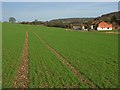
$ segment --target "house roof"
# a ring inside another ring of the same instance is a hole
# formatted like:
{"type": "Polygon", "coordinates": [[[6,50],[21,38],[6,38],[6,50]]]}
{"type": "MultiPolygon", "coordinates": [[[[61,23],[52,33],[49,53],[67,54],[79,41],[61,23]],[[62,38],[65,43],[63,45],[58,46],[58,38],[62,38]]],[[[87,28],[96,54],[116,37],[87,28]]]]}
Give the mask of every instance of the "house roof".
{"type": "Polygon", "coordinates": [[[109,28],[107,27],[112,28],[112,24],[109,24],[103,21],[99,23],[98,26],[100,28],[109,28]]]}

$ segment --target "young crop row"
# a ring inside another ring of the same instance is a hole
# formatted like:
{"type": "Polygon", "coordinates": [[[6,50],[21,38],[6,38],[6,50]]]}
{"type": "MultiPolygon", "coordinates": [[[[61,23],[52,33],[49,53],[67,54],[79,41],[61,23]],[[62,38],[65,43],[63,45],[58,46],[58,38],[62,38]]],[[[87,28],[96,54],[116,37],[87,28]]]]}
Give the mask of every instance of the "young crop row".
{"type": "Polygon", "coordinates": [[[64,65],[56,56],[51,53],[33,32],[37,33],[38,37],[39,36],[54,49],[59,53],[74,67],[82,74],[88,79],[93,82],[96,86],[103,87],[117,87],[118,85],[117,79],[118,75],[118,36],[116,35],[110,34],[106,34],[99,32],[70,32],[60,28],[52,28],[41,26],[20,25],[16,24],[9,24],[5,23],[4,25],[3,23],[3,46],[2,50],[3,50],[2,54],[3,54],[2,66],[3,78],[2,76],[3,83],[2,81],[3,88],[8,88],[12,87],[13,81],[15,79],[17,71],[19,66],[23,48],[24,48],[25,35],[26,31],[28,32],[29,55],[29,87],[31,88],[46,87],[59,87],[57,88],[64,87],[87,87],[82,83],[78,80],[78,79],[70,70],[70,69],[65,66],[64,65]]]}
{"type": "Polygon", "coordinates": [[[21,26],[12,24],[10,25],[6,23],[4,23],[2,29],[3,27],[2,36],[3,36],[2,39],[3,39],[2,44],[2,87],[5,88],[11,88],[13,84],[13,81],[16,76],[17,70],[19,65],[22,52],[23,46],[24,48],[25,33],[23,30],[21,33],[20,28],[21,30],[21,26]]]}
{"type": "Polygon", "coordinates": [[[69,32],[62,30],[58,30],[54,28],[51,30],[53,28],[48,28],[42,27],[44,28],[39,28],[38,30],[34,31],[43,38],[47,43],[68,60],[71,64],[73,66],[77,69],[79,70],[79,72],[86,76],[89,79],[95,83],[93,84],[95,84],[100,87],[117,87],[118,85],[118,77],[117,79],[118,73],[118,52],[117,48],[118,43],[118,39],[117,35],[110,34],[108,35],[102,33],[88,32],[79,32],[81,33],[75,32],[69,32]]]}
{"type": "Polygon", "coordinates": [[[44,87],[50,88],[55,87],[57,88],[64,87],[68,88],[73,87],[85,87],[85,85],[81,83],[80,82],[77,78],[78,77],[75,77],[73,73],[62,64],[59,59],[58,59],[46,48],[45,47],[41,42],[33,33],[29,33],[29,47],[30,57],[29,55],[30,61],[29,59],[30,63],[29,67],[30,69],[29,68],[30,76],[30,83],[29,87],[34,88],[39,87],[43,88],[44,87]]]}

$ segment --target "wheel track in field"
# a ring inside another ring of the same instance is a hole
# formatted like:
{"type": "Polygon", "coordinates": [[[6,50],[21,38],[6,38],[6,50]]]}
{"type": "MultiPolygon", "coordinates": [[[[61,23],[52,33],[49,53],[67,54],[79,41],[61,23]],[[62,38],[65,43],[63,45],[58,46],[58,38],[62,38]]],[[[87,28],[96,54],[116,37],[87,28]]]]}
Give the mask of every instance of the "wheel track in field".
{"type": "Polygon", "coordinates": [[[60,59],[63,64],[69,69],[70,69],[75,76],[77,76],[77,77],[81,82],[85,84],[90,88],[100,88],[93,83],[93,82],[88,79],[83,75],[74,67],[66,60],[68,59],[66,59],[59,53],[47,43],[37,34],[34,32],[34,34],[44,45],[47,49],[59,59],[60,59]]]}
{"type": "Polygon", "coordinates": [[[13,82],[13,88],[28,88],[29,79],[28,74],[29,73],[28,70],[29,69],[28,66],[28,59],[29,61],[28,56],[29,56],[28,53],[28,32],[26,32],[26,36],[23,50],[21,58],[20,64],[18,68],[17,74],[15,75],[17,75],[14,81],[13,82]]]}

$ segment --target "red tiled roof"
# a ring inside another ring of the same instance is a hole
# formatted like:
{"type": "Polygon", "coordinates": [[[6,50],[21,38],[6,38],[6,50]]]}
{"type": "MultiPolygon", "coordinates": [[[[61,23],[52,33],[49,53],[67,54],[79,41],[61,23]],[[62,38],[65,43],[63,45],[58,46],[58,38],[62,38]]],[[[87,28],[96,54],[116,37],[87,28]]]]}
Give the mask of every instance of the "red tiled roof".
{"type": "Polygon", "coordinates": [[[99,23],[98,26],[100,28],[112,28],[112,24],[109,24],[103,21],[99,23]]]}

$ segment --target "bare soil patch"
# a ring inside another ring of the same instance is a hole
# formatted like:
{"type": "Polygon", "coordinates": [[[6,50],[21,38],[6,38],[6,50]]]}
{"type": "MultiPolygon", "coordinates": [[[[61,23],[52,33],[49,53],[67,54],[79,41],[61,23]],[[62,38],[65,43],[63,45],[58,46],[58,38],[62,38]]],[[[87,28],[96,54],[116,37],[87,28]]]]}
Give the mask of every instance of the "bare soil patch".
{"type": "Polygon", "coordinates": [[[20,65],[18,69],[17,75],[13,83],[13,88],[28,88],[28,83],[29,81],[28,72],[29,74],[28,69],[29,69],[28,66],[28,32],[26,32],[26,36],[25,40],[24,47],[21,59],[20,65]]]}
{"type": "Polygon", "coordinates": [[[98,86],[97,86],[91,81],[83,75],[74,67],[70,64],[66,58],[65,58],[53,48],[47,43],[39,36],[35,33],[34,32],[35,36],[37,36],[40,41],[44,44],[47,49],[59,59],[60,59],[63,64],[69,69],[70,69],[72,73],[76,76],[77,76],[80,81],[88,86],[88,87],[93,88],[98,88],[98,86]]]}

